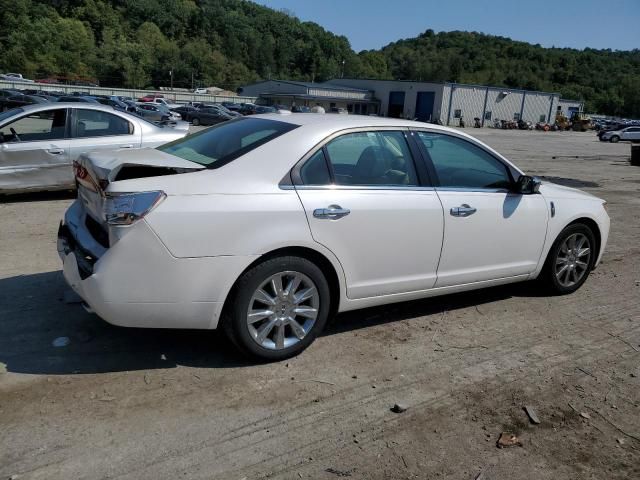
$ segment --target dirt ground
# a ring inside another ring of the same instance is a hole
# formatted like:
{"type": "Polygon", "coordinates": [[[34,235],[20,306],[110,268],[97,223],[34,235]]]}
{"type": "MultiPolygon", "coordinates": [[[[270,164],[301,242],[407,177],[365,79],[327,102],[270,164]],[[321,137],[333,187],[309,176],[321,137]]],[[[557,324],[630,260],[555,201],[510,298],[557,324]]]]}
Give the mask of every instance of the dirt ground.
{"type": "Polygon", "coordinates": [[[303,355],[282,363],[254,365],[239,356],[220,333],[212,332],[135,330],[113,327],[64,300],[65,288],[55,247],[57,223],[72,200],[70,195],[35,195],[2,201],[0,211],[0,479],[141,479],[180,478],[237,480],[258,478],[367,479],[640,479],[640,168],[628,165],[629,145],[599,143],[593,133],[553,133],[467,129],[530,172],[595,194],[607,200],[613,225],[604,261],[579,292],[565,297],[546,297],[529,283],[342,314],[303,355]],[[523,446],[501,449],[495,445],[502,431],[515,432],[523,446]],[[542,422],[537,426],[530,423],[522,407],[532,406],[542,422]],[[389,411],[396,402],[409,407],[403,414],[389,411]],[[55,348],[52,341],[66,335],[69,345],[55,348]]]}

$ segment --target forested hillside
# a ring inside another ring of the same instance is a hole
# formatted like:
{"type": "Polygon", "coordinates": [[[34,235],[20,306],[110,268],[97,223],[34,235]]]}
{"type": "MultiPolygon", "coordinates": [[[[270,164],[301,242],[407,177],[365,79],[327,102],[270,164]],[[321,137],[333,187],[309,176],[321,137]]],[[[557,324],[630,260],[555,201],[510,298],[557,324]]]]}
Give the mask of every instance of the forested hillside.
{"type": "Polygon", "coordinates": [[[448,80],[464,83],[476,83],[527,89],[560,92],[564,98],[586,100],[589,111],[640,117],[640,50],[625,52],[588,49],[547,48],[505,38],[467,32],[452,32],[435,34],[432,30],[428,30],[417,38],[395,42],[382,49],[390,72],[395,79],[419,79],[448,80]]]}
{"type": "Polygon", "coordinates": [[[169,71],[173,71],[174,86],[186,87],[214,85],[229,89],[263,78],[274,78],[322,81],[342,75],[352,77],[444,80],[543,90],[559,91],[564,97],[586,99],[589,109],[604,113],[640,117],[640,51],[618,52],[595,50],[550,49],[498,37],[466,32],[435,33],[429,29],[417,38],[395,42],[378,51],[353,52],[346,37],[334,35],[315,23],[301,21],[286,12],[280,12],[243,0],[53,0],[0,0],[0,71],[16,71],[32,78],[60,77],[96,79],[103,85],[136,87],[167,86],[170,82],[169,71]]]}

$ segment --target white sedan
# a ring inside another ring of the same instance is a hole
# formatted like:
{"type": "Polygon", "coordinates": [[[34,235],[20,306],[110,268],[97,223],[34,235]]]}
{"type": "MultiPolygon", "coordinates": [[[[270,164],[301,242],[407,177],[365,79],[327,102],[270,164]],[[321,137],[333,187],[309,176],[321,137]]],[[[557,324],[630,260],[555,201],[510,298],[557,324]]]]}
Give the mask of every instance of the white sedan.
{"type": "Polygon", "coordinates": [[[577,290],[600,260],[608,238],[609,220],[603,200],[574,189],[544,183],[527,175],[490,147],[454,129],[408,121],[374,117],[303,114],[272,114],[242,118],[221,124],[155,149],[84,154],[75,168],[80,194],[67,212],[60,228],[58,245],[66,280],[94,312],[110,323],[130,327],[223,329],[242,351],[264,359],[277,360],[299,353],[319,335],[331,314],[350,310],[539,278],[552,293],[563,294],[577,290]]]}

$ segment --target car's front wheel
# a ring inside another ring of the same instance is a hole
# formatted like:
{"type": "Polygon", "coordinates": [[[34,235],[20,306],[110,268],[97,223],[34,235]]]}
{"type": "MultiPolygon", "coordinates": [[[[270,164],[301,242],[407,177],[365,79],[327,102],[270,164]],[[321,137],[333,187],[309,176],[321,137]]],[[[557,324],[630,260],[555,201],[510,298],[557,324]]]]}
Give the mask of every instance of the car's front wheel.
{"type": "Polygon", "coordinates": [[[577,223],[568,226],[559,235],[550,250],[542,273],[540,278],[553,293],[566,294],[576,291],[585,282],[593,267],[597,255],[595,238],[591,229],[586,225],[577,223]]]}
{"type": "Polygon", "coordinates": [[[619,136],[615,135],[611,137],[610,140],[611,143],[615,143],[619,142],[620,138],[619,136]]]}
{"type": "Polygon", "coordinates": [[[323,329],[327,321],[330,308],[330,295],[328,283],[321,269],[309,260],[299,257],[285,256],[271,259],[255,266],[243,274],[236,285],[223,322],[223,327],[230,338],[244,353],[269,361],[277,361],[296,355],[308,347],[323,329]]]}
{"type": "Polygon", "coordinates": [[[198,126],[200,125],[200,121],[198,117],[196,117],[192,118],[192,122],[191,120],[193,126],[198,126]]]}

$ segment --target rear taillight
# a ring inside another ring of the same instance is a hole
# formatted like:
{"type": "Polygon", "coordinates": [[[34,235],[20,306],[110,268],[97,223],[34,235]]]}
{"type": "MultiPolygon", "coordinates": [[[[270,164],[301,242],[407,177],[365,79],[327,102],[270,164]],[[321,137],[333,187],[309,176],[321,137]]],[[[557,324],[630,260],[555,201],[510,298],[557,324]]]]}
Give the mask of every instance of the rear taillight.
{"type": "Polygon", "coordinates": [[[103,208],[105,219],[109,225],[125,226],[130,225],[141,219],[160,203],[167,195],[162,191],[150,191],[146,192],[126,193],[106,193],[103,208]]]}
{"type": "Polygon", "coordinates": [[[89,190],[97,193],[100,192],[100,188],[99,184],[95,181],[86,168],[76,161],[73,161],[73,168],[74,174],[77,184],[81,185],[89,190]]]}

